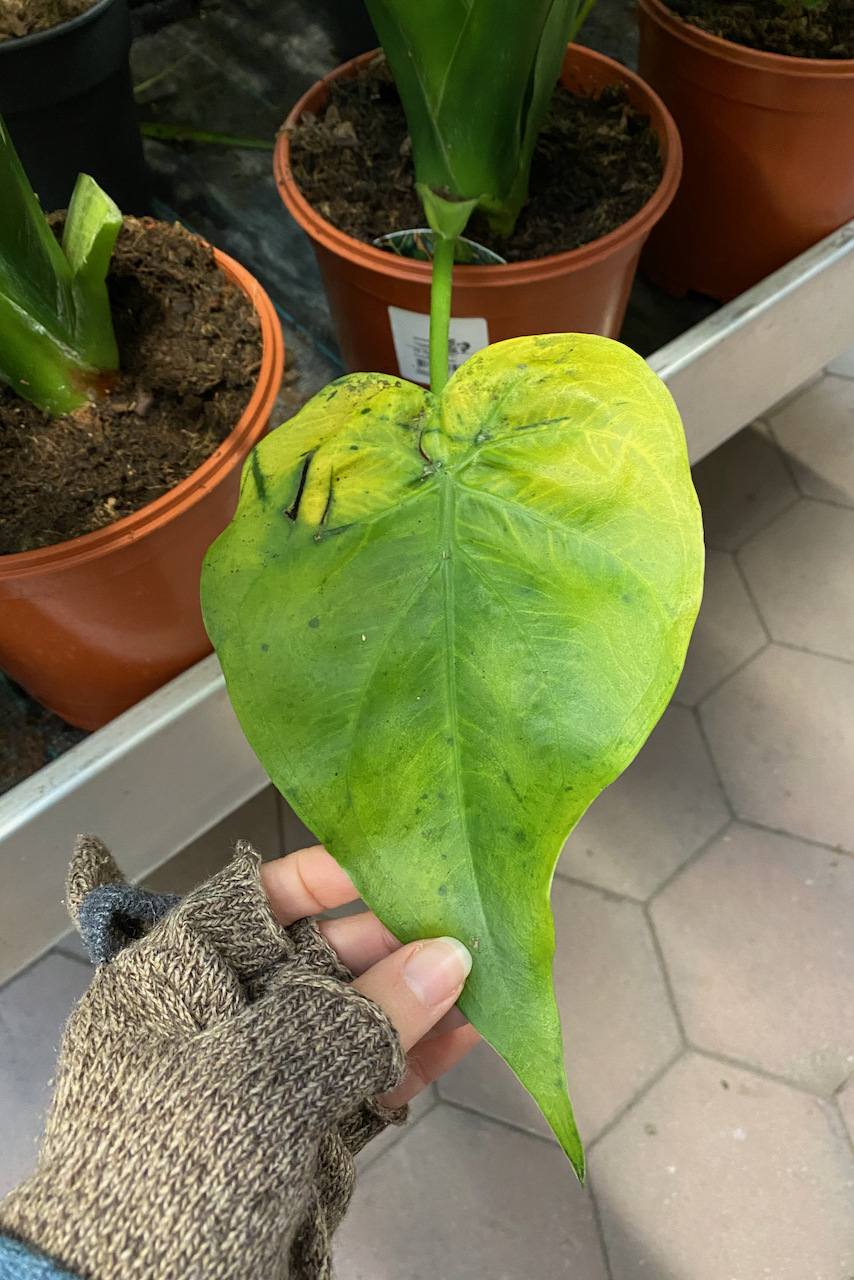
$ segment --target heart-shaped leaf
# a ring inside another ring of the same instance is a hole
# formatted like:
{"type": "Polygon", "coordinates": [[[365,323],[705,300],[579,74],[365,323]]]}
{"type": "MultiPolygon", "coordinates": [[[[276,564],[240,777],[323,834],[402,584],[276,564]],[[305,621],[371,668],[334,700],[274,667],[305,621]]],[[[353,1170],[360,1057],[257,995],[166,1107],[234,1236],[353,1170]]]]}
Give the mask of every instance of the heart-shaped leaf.
{"type": "Polygon", "coordinates": [[[533,1094],[579,1173],[584,1161],[566,1089],[559,1020],[550,979],[554,940],[549,894],[555,862],[566,836],[594,797],[630,762],[665,707],[678,677],[702,591],[702,530],[678,414],[665,387],[638,356],[618,343],[590,335],[554,335],[501,342],[470,358],[437,397],[396,377],[355,373],[322,390],[295,418],[260,443],[245,466],[238,514],[208,553],[202,580],[203,613],[245,733],[277,787],[353,878],[366,901],[400,939],[453,934],[471,948],[475,961],[460,1006],[533,1094]]]}

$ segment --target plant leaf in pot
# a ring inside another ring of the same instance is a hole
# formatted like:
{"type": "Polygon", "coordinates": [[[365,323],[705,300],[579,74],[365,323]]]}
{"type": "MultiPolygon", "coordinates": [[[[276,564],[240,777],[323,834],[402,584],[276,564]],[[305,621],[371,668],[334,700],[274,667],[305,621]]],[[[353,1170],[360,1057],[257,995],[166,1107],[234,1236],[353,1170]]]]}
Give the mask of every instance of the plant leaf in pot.
{"type": "Polygon", "coordinates": [[[203,553],[235,512],[241,463],[266,427],[280,383],[284,353],[278,320],[263,290],[239,265],[179,227],[126,217],[87,175],[79,176],[69,213],[47,221],[0,124],[0,383],[0,448],[0,666],[50,710],[83,729],[98,728],[211,651],[197,597],[203,553]]]}
{"type": "MultiPolygon", "coordinates": [[[[628,173],[613,161],[598,167],[597,143],[586,143],[577,129],[567,137],[556,116],[538,140],[536,192],[521,222],[521,240],[534,250],[509,255],[502,238],[484,240],[485,221],[465,233],[509,260],[503,265],[459,266],[454,272],[451,337],[457,353],[518,335],[577,330],[617,336],[642,244],[676,192],[681,168],[681,151],[676,128],[661,102],[633,72],[593,51],[572,44],[560,51],[559,111],[571,114],[593,140],[610,95],[621,97],[632,120],[619,145],[629,162],[628,173]],[[555,221],[568,229],[585,221],[590,233],[548,249],[555,221]],[[590,172],[589,186],[578,183],[570,156],[581,146],[590,172]],[[619,192],[631,175],[635,203],[613,221],[603,218],[629,198],[619,192]],[[649,156],[649,173],[636,170],[641,151],[634,141],[638,127],[644,133],[643,156],[649,156]],[[588,192],[591,203],[579,220],[574,212],[580,192],[588,192]],[[548,186],[548,172],[559,172],[561,197],[548,186]],[[604,184],[609,196],[588,221],[604,184]],[[530,237],[527,218],[536,220],[537,236],[530,237]],[[621,174],[612,194],[609,184],[621,174]]],[[[423,214],[410,192],[402,198],[406,210],[397,207],[396,183],[409,183],[414,149],[402,179],[397,173],[405,151],[384,147],[389,124],[408,150],[407,122],[398,103],[391,117],[384,100],[396,94],[388,73],[375,67],[376,55],[368,54],[338,69],[317,84],[295,105],[277,141],[273,163],[283,203],[312,239],[347,370],[379,370],[427,382],[423,346],[426,342],[431,280],[430,264],[384,252],[373,244],[379,234],[423,225],[423,214]],[[334,107],[346,124],[355,119],[355,135],[344,152],[321,123],[334,107]],[[339,205],[365,211],[355,227],[335,212],[339,205]],[[393,221],[382,206],[386,195],[395,203],[393,221]],[[374,119],[368,118],[368,103],[377,100],[374,119]],[[369,211],[376,210],[378,226],[368,224],[369,211]],[[314,154],[315,138],[327,149],[314,154]]]]}
{"type": "Polygon", "coordinates": [[[534,1096],[580,1176],[584,1160],[566,1088],[559,1021],[550,978],[555,939],[548,896],[555,863],[567,834],[595,796],[630,762],[664,709],[678,678],[700,598],[703,556],[701,522],[679,417],[667,390],[639,356],[607,338],[568,334],[512,339],[470,357],[437,395],[389,375],[352,374],[321,391],[286,427],[261,442],[245,465],[238,514],[207,555],[202,576],[202,608],[242,727],[267,772],[304,821],[346,869],[369,905],[401,941],[444,935],[462,939],[475,960],[459,1005],[534,1096]]]}
{"type": "Polygon", "coordinates": [[[105,282],[112,250],[123,220],[119,209],[88,175],[80,174],[73,193],[60,247],[44,216],[23,171],[3,120],[0,116],[0,189],[4,192],[0,234],[0,377],[24,397],[52,414],[68,413],[85,403],[97,389],[103,390],[120,365],[105,282]]]}

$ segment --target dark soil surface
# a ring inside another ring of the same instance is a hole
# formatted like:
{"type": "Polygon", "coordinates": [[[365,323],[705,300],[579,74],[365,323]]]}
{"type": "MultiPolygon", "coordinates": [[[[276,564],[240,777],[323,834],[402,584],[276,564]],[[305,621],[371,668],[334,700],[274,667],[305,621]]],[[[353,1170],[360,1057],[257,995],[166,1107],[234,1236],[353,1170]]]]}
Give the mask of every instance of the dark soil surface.
{"type": "Polygon", "coordinates": [[[0,41],[32,34],[49,29],[82,13],[92,7],[96,0],[0,0],[0,41]]]}
{"type": "MultiPolygon", "coordinates": [[[[0,383],[0,555],[48,546],[100,528],[134,512],[167,492],[201,465],[233,429],[251,397],[261,362],[262,345],[259,322],[248,299],[219,271],[210,248],[180,226],[127,216],[117,241],[108,281],[122,373],[112,392],[68,415],[52,418],[0,383]]],[[[62,215],[50,218],[59,233],[62,215]]]]}
{"type": "Polygon", "coordinates": [[[749,3],[741,3],[736,0],[663,0],[671,10],[686,21],[714,35],[751,48],[789,56],[826,59],[854,59],[854,0],[828,0],[814,8],[807,9],[798,3],[784,4],[777,0],[753,0],[749,3]]]}
{"type": "MultiPolygon", "coordinates": [[[[478,212],[471,220],[465,234],[512,262],[534,259],[577,248],[614,230],[636,214],[654,193],[663,175],[658,142],[647,117],[632,109],[621,87],[606,88],[598,99],[576,96],[557,86],[531,164],[530,197],[510,238],[496,237],[478,212]]],[[[324,218],[342,231],[366,243],[389,232],[424,226],[424,214],[416,189],[406,119],[387,62],[379,58],[354,79],[336,81],[321,114],[307,113],[291,133],[291,168],[303,195],[324,218]]]]}

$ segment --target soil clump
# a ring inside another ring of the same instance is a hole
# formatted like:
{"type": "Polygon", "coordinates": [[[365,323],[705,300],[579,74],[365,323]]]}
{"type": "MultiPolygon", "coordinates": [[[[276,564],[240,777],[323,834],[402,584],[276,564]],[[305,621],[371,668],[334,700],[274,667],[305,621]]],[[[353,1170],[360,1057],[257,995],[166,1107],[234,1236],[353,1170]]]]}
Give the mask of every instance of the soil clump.
{"type": "Polygon", "coordinates": [[[29,35],[50,29],[85,12],[93,6],[96,0],[0,0],[0,41],[29,35]]]}
{"type": "MultiPolygon", "coordinates": [[[[476,212],[464,233],[514,263],[575,249],[623,225],[641,209],[658,187],[663,170],[658,141],[647,117],[633,109],[622,86],[608,87],[596,98],[574,95],[558,84],[538,139],[531,170],[529,197],[510,238],[495,236],[484,217],[476,212]]],[[[318,114],[305,113],[298,125],[289,128],[292,172],[303,195],[322,216],[340,230],[366,243],[391,232],[424,226],[424,213],[416,189],[406,117],[387,61],[380,56],[354,78],[332,82],[328,101],[318,114]]]]}
{"type": "MultiPolygon", "coordinates": [[[[143,508],[192,474],[218,447],[236,425],[253,393],[262,359],[261,325],[248,298],[217,268],[212,249],[183,228],[145,218],[124,217],[107,280],[122,372],[110,394],[54,419],[0,383],[0,555],[49,546],[98,529],[143,508]]],[[[61,234],[64,214],[49,217],[56,235],[61,234]]]]}
{"type": "Polygon", "coordinates": [[[797,3],[784,5],[777,0],[751,0],[743,3],[731,0],[664,0],[668,7],[687,22],[711,34],[757,50],[795,57],[825,59],[854,59],[854,0],[828,0],[814,8],[807,8],[797,3]]]}

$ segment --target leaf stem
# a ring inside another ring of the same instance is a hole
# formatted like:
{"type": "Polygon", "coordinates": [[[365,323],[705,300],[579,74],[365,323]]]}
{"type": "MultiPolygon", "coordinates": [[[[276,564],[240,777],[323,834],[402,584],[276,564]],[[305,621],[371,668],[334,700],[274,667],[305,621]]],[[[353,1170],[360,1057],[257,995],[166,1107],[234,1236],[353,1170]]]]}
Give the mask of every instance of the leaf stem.
{"type": "Polygon", "coordinates": [[[585,0],[573,23],[569,33],[569,42],[574,42],[579,33],[581,28],[598,0],[585,0]]]}
{"type": "Polygon", "coordinates": [[[433,394],[440,394],[448,380],[448,365],[449,331],[451,308],[453,264],[457,237],[449,238],[434,235],[433,264],[431,287],[430,331],[429,344],[430,386],[433,394]]]}

